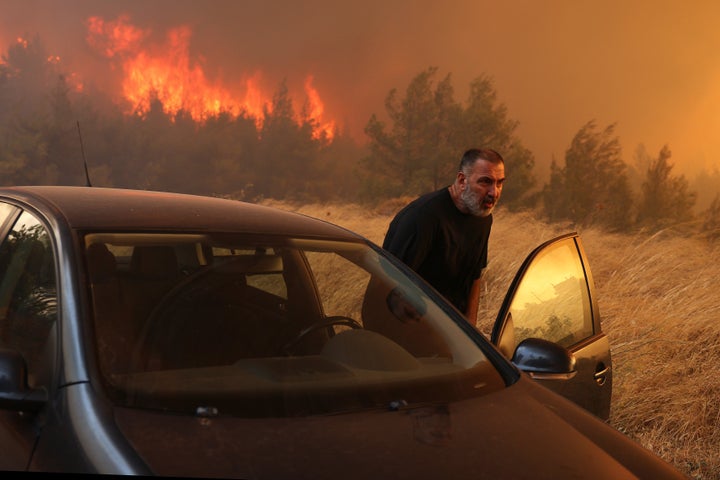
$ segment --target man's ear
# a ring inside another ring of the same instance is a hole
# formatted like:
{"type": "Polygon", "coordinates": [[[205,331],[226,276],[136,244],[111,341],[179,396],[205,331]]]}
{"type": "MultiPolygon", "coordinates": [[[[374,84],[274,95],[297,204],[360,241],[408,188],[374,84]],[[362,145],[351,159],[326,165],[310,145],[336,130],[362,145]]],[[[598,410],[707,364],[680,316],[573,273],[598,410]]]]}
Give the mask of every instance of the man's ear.
{"type": "Polygon", "coordinates": [[[465,188],[467,182],[467,178],[463,172],[462,171],[458,171],[456,178],[456,182],[459,187],[461,187],[461,190],[465,188]]]}

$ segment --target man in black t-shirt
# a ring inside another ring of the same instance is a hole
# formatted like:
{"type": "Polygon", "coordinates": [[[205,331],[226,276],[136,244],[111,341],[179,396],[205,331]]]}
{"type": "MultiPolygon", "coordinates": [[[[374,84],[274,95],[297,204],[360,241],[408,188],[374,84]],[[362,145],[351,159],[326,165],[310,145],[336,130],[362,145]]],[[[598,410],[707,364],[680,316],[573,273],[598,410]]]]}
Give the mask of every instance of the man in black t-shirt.
{"type": "Polygon", "coordinates": [[[459,309],[475,326],[479,297],[479,281],[482,271],[487,266],[487,251],[492,222],[492,212],[501,194],[505,178],[504,162],[500,154],[490,149],[470,149],[464,153],[454,183],[448,187],[423,195],[403,208],[391,222],[382,247],[389,251],[415,271],[459,309]]]}

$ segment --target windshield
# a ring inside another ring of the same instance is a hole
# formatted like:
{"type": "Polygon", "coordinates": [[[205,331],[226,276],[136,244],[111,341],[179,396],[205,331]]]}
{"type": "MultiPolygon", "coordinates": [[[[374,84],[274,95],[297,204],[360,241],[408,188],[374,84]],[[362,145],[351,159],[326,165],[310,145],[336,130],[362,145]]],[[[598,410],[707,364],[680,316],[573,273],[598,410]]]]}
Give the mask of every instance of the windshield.
{"type": "Polygon", "coordinates": [[[98,358],[102,378],[112,399],[120,405],[204,415],[279,416],[323,413],[441,401],[477,395],[504,386],[504,382],[473,339],[430,296],[380,254],[364,243],[303,239],[217,235],[101,233],[84,236],[98,358]]]}

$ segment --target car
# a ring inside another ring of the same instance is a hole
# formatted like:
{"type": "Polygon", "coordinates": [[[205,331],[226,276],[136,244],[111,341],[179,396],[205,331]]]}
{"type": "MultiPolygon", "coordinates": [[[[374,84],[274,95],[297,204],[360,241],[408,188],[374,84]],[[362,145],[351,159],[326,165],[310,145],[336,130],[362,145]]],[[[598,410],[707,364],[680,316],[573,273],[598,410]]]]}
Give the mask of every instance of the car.
{"type": "Polygon", "coordinates": [[[431,287],[391,255],[363,237],[338,226],[295,213],[233,200],[172,193],[93,187],[30,186],[0,188],[0,470],[19,471],[236,478],[654,478],[684,478],[677,470],[603,421],[612,377],[590,272],[578,235],[572,233],[546,243],[530,255],[511,287],[489,340],[431,287]]]}

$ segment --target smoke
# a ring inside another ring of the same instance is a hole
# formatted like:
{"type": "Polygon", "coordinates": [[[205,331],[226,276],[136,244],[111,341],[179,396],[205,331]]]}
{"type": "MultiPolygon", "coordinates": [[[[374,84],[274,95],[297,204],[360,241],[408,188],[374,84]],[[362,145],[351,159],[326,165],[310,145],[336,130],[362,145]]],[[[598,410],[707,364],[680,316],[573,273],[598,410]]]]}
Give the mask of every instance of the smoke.
{"type": "Polygon", "coordinates": [[[327,114],[337,119],[359,140],[371,114],[384,114],[383,100],[391,88],[403,89],[416,74],[430,66],[437,66],[441,75],[451,73],[458,100],[464,100],[470,80],[487,73],[494,79],[499,101],[507,105],[510,117],[521,122],[517,133],[543,166],[553,158],[560,160],[577,130],[592,118],[601,126],[616,123],[626,162],[632,162],[632,153],[641,142],[654,155],[667,143],[673,153],[672,162],[686,171],[717,166],[720,155],[720,139],[716,134],[720,117],[719,65],[715,56],[720,42],[720,2],[694,2],[691,8],[678,2],[608,0],[604,2],[515,0],[507,2],[468,0],[371,0],[340,2],[333,0],[285,0],[263,1],[213,0],[202,2],[187,0],[0,0],[0,45],[4,49],[18,36],[38,34],[50,51],[60,56],[69,68],[83,72],[103,89],[117,89],[117,72],[86,42],[88,17],[96,15],[110,20],[127,13],[133,23],[160,39],[170,29],[184,24],[192,28],[191,55],[201,63],[208,78],[230,85],[259,72],[271,89],[284,80],[299,89],[309,74],[324,101],[327,114]]]}

